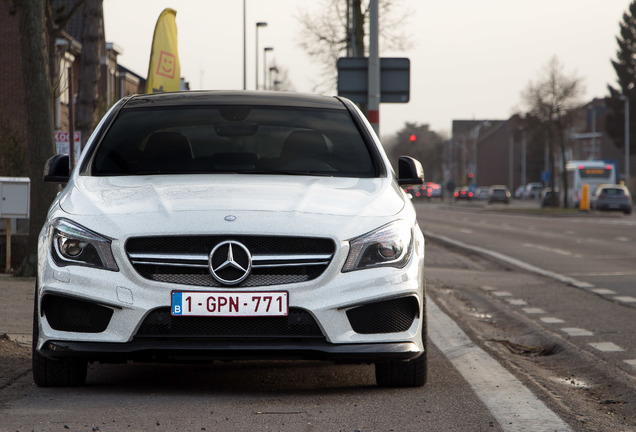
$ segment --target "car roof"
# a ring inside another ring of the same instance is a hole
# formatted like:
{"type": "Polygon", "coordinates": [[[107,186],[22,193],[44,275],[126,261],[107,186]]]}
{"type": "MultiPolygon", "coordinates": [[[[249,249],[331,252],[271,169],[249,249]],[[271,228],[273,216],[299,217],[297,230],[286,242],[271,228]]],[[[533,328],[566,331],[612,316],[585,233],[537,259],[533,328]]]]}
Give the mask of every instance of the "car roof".
{"type": "Polygon", "coordinates": [[[258,106],[288,106],[304,108],[346,109],[339,97],[287,92],[247,91],[234,90],[207,90],[205,91],[191,91],[160,93],[129,96],[123,108],[133,108],[171,106],[241,105],[258,106]]]}

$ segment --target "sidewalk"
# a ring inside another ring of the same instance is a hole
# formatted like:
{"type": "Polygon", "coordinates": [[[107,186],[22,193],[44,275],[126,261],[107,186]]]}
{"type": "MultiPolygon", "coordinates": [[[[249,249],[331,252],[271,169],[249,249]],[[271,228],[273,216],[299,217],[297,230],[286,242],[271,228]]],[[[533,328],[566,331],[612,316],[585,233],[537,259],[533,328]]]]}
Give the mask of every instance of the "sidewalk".
{"type": "Polygon", "coordinates": [[[35,278],[17,278],[4,274],[0,274],[0,390],[7,388],[17,379],[31,371],[31,343],[33,303],[35,284],[35,278]]]}
{"type": "Polygon", "coordinates": [[[30,344],[31,342],[34,292],[35,288],[35,278],[18,278],[4,274],[0,274],[0,335],[7,335],[9,339],[13,340],[22,344],[30,344]]]}

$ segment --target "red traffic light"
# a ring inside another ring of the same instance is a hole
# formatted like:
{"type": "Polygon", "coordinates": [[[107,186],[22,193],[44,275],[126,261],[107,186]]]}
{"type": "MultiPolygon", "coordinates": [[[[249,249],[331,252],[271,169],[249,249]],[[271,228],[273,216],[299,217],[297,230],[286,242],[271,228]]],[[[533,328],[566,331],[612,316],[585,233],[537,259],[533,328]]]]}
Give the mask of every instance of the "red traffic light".
{"type": "Polygon", "coordinates": [[[412,142],[416,141],[417,138],[416,135],[412,134],[409,136],[409,140],[412,142]]]}

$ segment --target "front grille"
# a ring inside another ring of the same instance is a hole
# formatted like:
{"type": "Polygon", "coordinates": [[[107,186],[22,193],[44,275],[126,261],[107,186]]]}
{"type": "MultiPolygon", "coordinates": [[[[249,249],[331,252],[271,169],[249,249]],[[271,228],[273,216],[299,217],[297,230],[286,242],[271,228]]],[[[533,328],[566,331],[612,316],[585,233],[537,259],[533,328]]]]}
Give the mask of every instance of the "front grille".
{"type": "Polygon", "coordinates": [[[107,307],[81,300],[61,296],[51,295],[44,295],[42,302],[42,310],[50,326],[55,330],[72,332],[99,333],[105,331],[113,314],[113,310],[107,307]]]}
{"type": "Polygon", "coordinates": [[[347,316],[354,331],[361,334],[391,333],[407,331],[411,326],[415,318],[419,316],[419,308],[417,299],[411,296],[373,303],[354,308],[347,311],[347,316]]]}
{"type": "Polygon", "coordinates": [[[181,285],[189,285],[219,287],[224,286],[211,276],[208,266],[208,257],[213,248],[220,243],[227,240],[237,241],[246,246],[252,256],[252,271],[246,279],[236,286],[247,287],[266,286],[304,282],[319,277],[329,265],[335,251],[335,246],[333,240],[321,238],[261,236],[181,236],[177,237],[156,237],[130,238],[126,244],[126,251],[133,266],[140,275],[147,279],[181,285]]]}
{"type": "Polygon", "coordinates": [[[151,312],[143,322],[135,337],[155,338],[166,337],[215,338],[256,338],[260,339],[277,338],[324,338],[322,332],[314,319],[307,311],[296,308],[290,308],[288,316],[264,317],[208,317],[172,316],[169,308],[159,308],[151,312]]]}

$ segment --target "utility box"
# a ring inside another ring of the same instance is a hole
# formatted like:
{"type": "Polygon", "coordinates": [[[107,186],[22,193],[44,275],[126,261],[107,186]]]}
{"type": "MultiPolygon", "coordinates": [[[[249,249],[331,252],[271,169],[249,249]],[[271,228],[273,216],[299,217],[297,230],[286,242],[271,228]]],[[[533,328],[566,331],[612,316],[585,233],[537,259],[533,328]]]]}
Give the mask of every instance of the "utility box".
{"type": "Polygon", "coordinates": [[[30,179],[22,177],[15,178],[11,177],[0,177],[0,218],[5,218],[28,219],[30,215],[30,179]]]}

